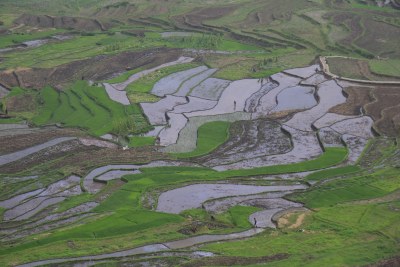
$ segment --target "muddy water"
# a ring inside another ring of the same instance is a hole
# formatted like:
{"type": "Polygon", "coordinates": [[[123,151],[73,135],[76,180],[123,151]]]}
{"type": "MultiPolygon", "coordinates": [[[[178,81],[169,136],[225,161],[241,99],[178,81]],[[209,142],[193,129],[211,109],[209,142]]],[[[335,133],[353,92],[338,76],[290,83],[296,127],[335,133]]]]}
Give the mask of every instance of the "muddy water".
{"type": "Polygon", "coordinates": [[[205,201],[212,199],[233,196],[248,195],[257,194],[265,192],[286,191],[299,189],[303,189],[306,187],[302,185],[282,186],[257,186],[249,185],[227,184],[194,184],[165,192],[160,195],[158,199],[157,211],[176,214],[189,209],[200,208],[205,201]]]}
{"type": "Polygon", "coordinates": [[[10,209],[10,208],[14,207],[19,204],[26,199],[27,199],[33,196],[37,195],[43,191],[45,190],[43,189],[39,189],[34,191],[33,191],[22,194],[0,202],[0,206],[6,209],[10,209]]]}
{"type": "Polygon", "coordinates": [[[259,157],[250,159],[246,159],[241,161],[230,164],[219,165],[212,168],[218,171],[222,171],[232,169],[246,169],[264,166],[270,166],[274,165],[295,163],[313,159],[321,155],[323,152],[317,137],[316,133],[312,132],[306,132],[289,127],[285,125],[282,128],[289,132],[292,138],[293,149],[287,153],[274,155],[264,156],[259,157]]]}
{"type": "Polygon", "coordinates": [[[331,126],[331,125],[340,121],[357,117],[358,116],[351,116],[343,115],[332,113],[327,113],[312,124],[318,129],[331,126]]]}
{"type": "Polygon", "coordinates": [[[58,144],[64,142],[76,139],[75,137],[60,137],[62,138],[57,138],[42,144],[31,147],[20,151],[0,156],[0,166],[3,165],[19,160],[25,157],[40,151],[47,148],[58,144]]]}

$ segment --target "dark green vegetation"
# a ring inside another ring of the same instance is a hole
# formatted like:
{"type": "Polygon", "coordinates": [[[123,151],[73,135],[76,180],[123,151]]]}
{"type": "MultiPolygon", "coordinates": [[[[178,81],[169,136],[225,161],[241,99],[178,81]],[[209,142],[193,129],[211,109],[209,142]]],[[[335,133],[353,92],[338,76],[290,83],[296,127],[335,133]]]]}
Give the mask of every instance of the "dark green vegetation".
{"type": "Polygon", "coordinates": [[[32,122],[37,125],[42,125],[54,123],[60,123],[66,127],[79,127],[85,129],[91,134],[99,136],[111,132],[121,135],[129,133],[137,133],[141,131],[150,129],[138,106],[132,105],[126,107],[109,99],[103,87],[90,86],[85,82],[81,82],[76,83],[66,90],[59,92],[49,87],[42,89],[38,95],[39,101],[42,105],[39,110],[39,114],[32,119],[32,122]]]}

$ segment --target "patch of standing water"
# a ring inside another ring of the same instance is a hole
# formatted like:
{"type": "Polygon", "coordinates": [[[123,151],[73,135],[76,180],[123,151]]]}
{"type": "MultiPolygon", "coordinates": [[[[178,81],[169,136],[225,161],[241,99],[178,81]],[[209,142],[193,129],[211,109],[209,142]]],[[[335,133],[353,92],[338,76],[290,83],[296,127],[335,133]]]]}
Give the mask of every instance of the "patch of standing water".
{"type": "Polygon", "coordinates": [[[164,244],[155,244],[143,246],[128,250],[105,254],[86,256],[64,259],[53,259],[34,262],[29,263],[20,265],[17,267],[32,267],[53,264],[68,262],[79,261],[89,261],[106,259],[111,258],[117,258],[150,253],[166,251],[171,250],[191,247],[195,245],[212,242],[219,241],[234,240],[234,239],[251,237],[260,233],[265,230],[261,228],[255,228],[257,229],[252,229],[242,232],[222,235],[203,235],[192,237],[186,239],[168,242],[164,244]]]}
{"type": "Polygon", "coordinates": [[[208,110],[202,111],[198,111],[184,114],[187,116],[190,117],[202,116],[223,114],[232,113],[238,111],[244,111],[246,100],[254,93],[261,89],[261,85],[257,79],[243,79],[245,80],[240,80],[230,83],[228,87],[224,90],[219,100],[217,105],[213,108],[208,110]]]}
{"type": "Polygon", "coordinates": [[[236,113],[225,114],[213,116],[202,116],[189,118],[189,122],[186,125],[180,132],[176,143],[166,147],[163,150],[164,152],[179,153],[189,152],[195,150],[197,145],[197,136],[198,128],[204,124],[209,122],[216,121],[225,121],[232,122],[240,120],[250,120],[250,114],[242,112],[234,112],[236,113]]]}
{"type": "Polygon", "coordinates": [[[292,138],[293,149],[287,153],[283,154],[264,156],[250,159],[246,159],[235,163],[213,167],[216,171],[221,171],[233,169],[246,169],[265,166],[270,166],[275,165],[296,163],[308,160],[313,159],[321,155],[323,152],[318,140],[316,133],[312,132],[306,132],[289,127],[285,125],[282,128],[288,132],[289,132],[292,138]]]}
{"type": "Polygon", "coordinates": [[[0,156],[0,166],[3,165],[19,160],[25,157],[35,153],[52,146],[68,141],[76,139],[75,137],[60,137],[62,138],[57,138],[42,144],[38,145],[12,153],[0,156]]]}
{"type": "Polygon", "coordinates": [[[161,130],[158,136],[159,138],[159,144],[162,146],[166,146],[171,145],[176,143],[180,132],[185,126],[188,120],[183,114],[168,113],[169,118],[167,126],[161,130]]]}
{"type": "Polygon", "coordinates": [[[291,110],[295,110],[308,109],[318,104],[314,96],[314,87],[296,86],[294,87],[290,87],[284,90],[277,96],[277,100],[278,104],[271,112],[271,113],[291,110]]]}
{"type": "Polygon", "coordinates": [[[108,95],[110,99],[123,105],[130,105],[130,102],[127,96],[127,92],[118,90],[111,85],[112,84],[105,83],[103,84],[108,95]]]}
{"type": "Polygon", "coordinates": [[[189,209],[200,208],[203,202],[211,199],[232,196],[257,194],[265,192],[286,191],[307,188],[303,185],[279,186],[257,186],[249,185],[227,184],[195,184],[163,192],[158,199],[157,211],[175,214],[178,214],[183,211],[189,209]]]}
{"type": "Polygon", "coordinates": [[[268,88],[260,90],[266,93],[258,98],[257,104],[250,109],[253,112],[252,117],[254,119],[259,118],[266,117],[271,110],[277,105],[276,100],[277,95],[282,91],[287,88],[292,86],[296,86],[302,79],[286,75],[283,73],[278,73],[271,76],[270,79],[272,84],[268,85],[268,88]],[[274,85],[278,84],[278,86],[274,85]]]}
{"type": "Polygon", "coordinates": [[[142,103],[140,104],[146,116],[148,117],[150,124],[155,125],[164,125],[167,123],[166,112],[172,111],[176,106],[181,105],[187,103],[187,100],[183,97],[171,96],[173,95],[169,95],[155,103],[142,103]]]}
{"type": "Polygon", "coordinates": [[[333,124],[343,120],[349,119],[357,117],[358,116],[351,116],[343,115],[332,113],[327,113],[313,123],[314,127],[315,127],[318,129],[330,126],[333,124]]]}
{"type": "Polygon", "coordinates": [[[190,94],[192,96],[210,100],[218,100],[220,97],[223,91],[231,82],[231,81],[214,78],[208,78],[195,87],[190,94]]]}
{"type": "Polygon", "coordinates": [[[297,76],[304,79],[308,78],[317,73],[317,72],[321,70],[319,65],[315,64],[317,65],[312,65],[307,67],[290,69],[283,71],[286,73],[297,76]]]}
{"type": "Polygon", "coordinates": [[[191,90],[192,89],[208,78],[212,75],[218,70],[216,69],[208,69],[203,72],[202,72],[197,75],[193,76],[184,82],[174,94],[174,95],[179,96],[185,96],[189,94],[191,90]]]}
{"type": "Polygon", "coordinates": [[[150,137],[154,137],[158,136],[160,132],[165,126],[155,126],[154,129],[144,134],[144,136],[150,137]]]}
{"type": "Polygon", "coordinates": [[[125,175],[135,174],[139,174],[141,172],[135,169],[131,169],[133,170],[112,170],[107,172],[100,175],[95,178],[96,181],[104,181],[104,182],[120,178],[125,175]]]}
{"type": "Polygon", "coordinates": [[[151,91],[151,93],[157,96],[164,97],[162,96],[173,94],[178,90],[183,83],[192,77],[193,77],[209,69],[205,66],[200,66],[198,67],[187,70],[174,73],[160,79],[154,86],[151,91]]]}
{"type": "Polygon", "coordinates": [[[320,99],[318,105],[308,110],[301,112],[296,113],[290,120],[284,124],[293,128],[298,129],[304,131],[312,131],[312,124],[322,116],[327,113],[329,109],[337,105],[345,102],[346,100],[342,92],[342,88],[335,83],[337,82],[330,80],[332,81],[325,82],[320,85],[318,89],[318,94],[320,99]]]}
{"type": "Polygon", "coordinates": [[[189,63],[189,62],[193,61],[193,58],[187,57],[180,57],[178,60],[166,63],[163,64],[153,68],[136,73],[132,75],[125,81],[121,83],[119,83],[113,84],[114,88],[118,90],[125,90],[126,87],[133,82],[144,76],[163,68],[179,64],[189,63]]]}

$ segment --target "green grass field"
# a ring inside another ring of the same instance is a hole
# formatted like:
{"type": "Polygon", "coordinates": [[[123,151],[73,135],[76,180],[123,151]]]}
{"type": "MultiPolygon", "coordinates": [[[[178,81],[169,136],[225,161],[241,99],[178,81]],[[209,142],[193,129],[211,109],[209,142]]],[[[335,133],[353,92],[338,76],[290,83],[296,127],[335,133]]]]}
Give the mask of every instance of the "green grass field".
{"type": "Polygon", "coordinates": [[[186,153],[182,153],[172,154],[179,158],[187,158],[199,156],[209,153],[225,142],[229,137],[229,132],[230,122],[216,121],[214,122],[210,122],[203,125],[199,127],[198,132],[197,144],[196,149],[190,152],[186,153]]]}
{"type": "Polygon", "coordinates": [[[114,122],[131,118],[134,124],[134,129],[126,129],[131,132],[138,133],[144,130],[148,130],[150,126],[148,125],[146,120],[143,116],[139,107],[135,105],[126,106],[110,100],[103,87],[89,86],[86,82],[80,81],[71,86],[69,89],[59,92],[49,87],[47,87],[40,91],[39,96],[42,105],[37,116],[32,119],[33,123],[40,125],[60,123],[66,127],[78,127],[86,130],[91,134],[98,136],[111,132],[116,132],[114,122]]]}

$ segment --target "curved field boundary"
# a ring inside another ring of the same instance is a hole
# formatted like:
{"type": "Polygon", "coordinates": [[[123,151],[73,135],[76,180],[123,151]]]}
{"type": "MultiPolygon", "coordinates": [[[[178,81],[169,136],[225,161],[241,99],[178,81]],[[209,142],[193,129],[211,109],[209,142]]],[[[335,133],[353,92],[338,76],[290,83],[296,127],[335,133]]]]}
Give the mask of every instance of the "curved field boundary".
{"type": "Polygon", "coordinates": [[[60,137],[39,145],[38,145],[12,153],[0,156],[0,166],[19,160],[25,157],[35,153],[52,146],[65,142],[77,139],[78,138],[72,137],[60,137]]]}
{"type": "Polygon", "coordinates": [[[231,113],[238,111],[244,111],[245,107],[246,101],[253,94],[261,89],[261,86],[257,79],[244,79],[230,83],[228,87],[224,90],[219,100],[217,105],[213,108],[205,111],[200,111],[188,113],[185,114],[186,116],[191,117],[203,116],[224,114],[231,113]]]}
{"type": "Polygon", "coordinates": [[[296,113],[290,120],[284,124],[300,130],[307,131],[312,131],[312,123],[319,119],[329,111],[333,107],[337,105],[345,102],[346,100],[342,92],[342,88],[334,81],[330,80],[319,85],[318,92],[317,91],[319,98],[318,105],[308,110],[301,112],[296,113]]]}
{"type": "Polygon", "coordinates": [[[28,263],[26,264],[18,265],[18,267],[32,267],[53,264],[69,262],[80,261],[88,261],[97,260],[118,258],[136,255],[152,253],[164,251],[169,251],[179,249],[192,247],[192,246],[206,243],[231,240],[245,238],[253,236],[265,231],[264,229],[260,228],[255,228],[242,232],[222,235],[202,235],[188,238],[180,240],[167,242],[162,244],[153,244],[122,251],[112,253],[86,256],[70,258],[58,259],[52,259],[28,263]]]}
{"type": "Polygon", "coordinates": [[[208,122],[217,121],[225,121],[232,122],[240,120],[250,120],[250,114],[242,112],[236,112],[232,113],[218,115],[214,115],[194,117],[190,117],[188,122],[184,128],[180,131],[178,139],[176,143],[167,147],[163,149],[164,152],[175,153],[179,153],[190,152],[196,149],[197,143],[197,138],[198,128],[202,125],[208,122]]]}
{"type": "Polygon", "coordinates": [[[188,57],[180,57],[178,60],[163,64],[158,66],[151,69],[145,70],[138,73],[134,74],[128,78],[125,82],[113,84],[113,87],[118,90],[122,91],[123,90],[130,84],[142,77],[158,70],[167,67],[179,64],[189,63],[193,61],[195,59],[188,57]]]}
{"type": "Polygon", "coordinates": [[[316,134],[313,132],[306,132],[293,128],[284,125],[282,128],[291,134],[292,139],[292,143],[293,147],[291,151],[283,154],[261,156],[256,158],[245,159],[237,162],[228,164],[224,164],[213,167],[216,171],[234,170],[238,170],[255,168],[265,166],[272,166],[278,164],[290,164],[297,163],[301,162],[305,160],[310,160],[319,156],[324,153],[323,152],[316,134]]]}
{"type": "Polygon", "coordinates": [[[171,113],[181,114],[182,113],[188,113],[197,111],[206,110],[214,108],[217,104],[218,102],[197,97],[189,96],[186,98],[189,102],[179,105],[175,106],[171,113]]]}
{"type": "Polygon", "coordinates": [[[207,79],[217,71],[217,69],[208,69],[196,75],[191,77],[181,84],[181,85],[178,89],[174,94],[174,95],[179,96],[185,96],[189,94],[194,88],[203,82],[207,79]]]}
{"type": "MultiPolygon", "coordinates": [[[[185,162],[171,161],[154,161],[147,164],[140,165],[138,164],[114,165],[108,165],[99,167],[93,170],[86,175],[83,179],[82,185],[84,190],[90,193],[97,193],[101,188],[101,184],[95,182],[97,177],[102,177],[102,175],[115,170],[124,170],[133,171],[141,169],[139,168],[167,167],[188,166],[199,167],[199,165],[185,162]]],[[[113,175],[113,179],[118,179],[125,175],[124,172],[120,172],[121,175],[113,175]]]]}
{"type": "MultiPolygon", "coordinates": [[[[339,76],[330,72],[329,67],[326,60],[327,57],[319,57],[319,60],[322,67],[322,72],[323,70],[324,74],[332,78],[333,79],[337,79],[345,81],[360,83],[374,85],[400,85],[400,81],[373,81],[357,79],[353,79],[339,76]]],[[[335,56],[335,57],[348,58],[348,57],[335,56]]]]}
{"type": "Polygon", "coordinates": [[[259,98],[258,105],[253,109],[255,110],[252,114],[252,119],[261,118],[266,116],[277,105],[276,98],[279,93],[285,89],[289,87],[297,85],[302,80],[299,78],[290,76],[283,73],[278,73],[271,76],[270,80],[278,85],[278,86],[266,91],[266,94],[265,94],[259,98]]]}
{"type": "Polygon", "coordinates": [[[130,102],[125,91],[117,90],[113,85],[106,83],[103,84],[107,93],[111,100],[115,101],[124,105],[130,105],[130,102]]]}
{"type": "Polygon", "coordinates": [[[271,79],[267,79],[269,80],[264,84],[261,83],[261,89],[252,95],[246,100],[245,109],[246,112],[254,113],[258,105],[260,105],[260,101],[263,96],[273,89],[279,86],[279,84],[271,79]]]}
{"type": "Polygon", "coordinates": [[[317,129],[321,129],[322,128],[331,126],[331,125],[344,120],[351,119],[359,117],[360,116],[354,116],[342,115],[334,113],[326,113],[325,115],[318,119],[319,120],[314,121],[312,125],[317,129]]]}
{"type": "Polygon", "coordinates": [[[247,185],[235,184],[194,184],[182,187],[181,187],[164,192],[159,196],[158,200],[157,211],[175,214],[178,214],[186,210],[191,209],[200,208],[203,202],[213,199],[225,197],[249,195],[271,192],[289,191],[308,188],[303,185],[268,186],[247,185]]]}
{"type": "Polygon", "coordinates": [[[184,153],[180,153],[174,155],[180,158],[184,158],[195,157],[208,154],[226,141],[228,140],[229,136],[229,130],[230,122],[224,121],[215,121],[204,124],[198,128],[198,138],[197,142],[196,149],[190,152],[184,153]]]}
{"type": "Polygon", "coordinates": [[[151,93],[157,96],[162,97],[166,95],[175,94],[184,83],[194,77],[208,70],[207,66],[201,66],[174,73],[162,78],[156,82],[151,90],[151,93]]]}
{"type": "Polygon", "coordinates": [[[190,96],[211,100],[217,101],[220,97],[223,91],[231,82],[231,81],[215,78],[208,78],[192,89],[190,96]]]}
{"type": "Polygon", "coordinates": [[[284,69],[283,73],[290,75],[296,76],[303,79],[308,79],[319,71],[320,71],[320,66],[316,64],[317,65],[313,65],[301,68],[297,68],[285,70],[284,69]]]}
{"type": "MultiPolygon", "coordinates": [[[[208,154],[196,159],[196,161],[201,162],[207,166],[216,166],[225,164],[229,164],[241,161],[264,156],[282,154],[286,153],[292,150],[292,141],[287,133],[281,129],[282,125],[276,122],[269,120],[252,120],[248,121],[240,121],[232,124],[229,130],[230,139],[208,154]]],[[[213,139],[212,135],[209,139],[213,139]]],[[[217,137],[215,133],[214,138],[217,137]]]]}
{"type": "Polygon", "coordinates": [[[141,103],[140,105],[142,108],[149,121],[152,125],[163,125],[167,123],[167,120],[166,113],[173,110],[175,107],[187,103],[187,99],[184,98],[186,97],[180,97],[171,95],[167,95],[166,97],[157,102],[153,103],[141,103]]]}
{"type": "Polygon", "coordinates": [[[168,123],[168,125],[161,130],[158,135],[159,140],[159,144],[162,146],[166,146],[171,145],[176,143],[180,132],[186,125],[189,119],[182,114],[180,113],[167,113],[169,118],[168,123]]]}
{"type": "Polygon", "coordinates": [[[276,98],[277,104],[271,111],[271,113],[280,112],[285,112],[293,110],[301,110],[310,109],[319,104],[315,98],[315,88],[313,85],[312,87],[308,86],[303,86],[299,85],[294,87],[289,87],[285,89],[278,94],[276,98]]]}

